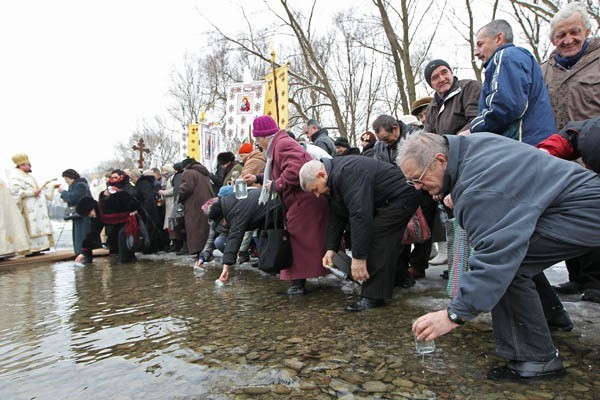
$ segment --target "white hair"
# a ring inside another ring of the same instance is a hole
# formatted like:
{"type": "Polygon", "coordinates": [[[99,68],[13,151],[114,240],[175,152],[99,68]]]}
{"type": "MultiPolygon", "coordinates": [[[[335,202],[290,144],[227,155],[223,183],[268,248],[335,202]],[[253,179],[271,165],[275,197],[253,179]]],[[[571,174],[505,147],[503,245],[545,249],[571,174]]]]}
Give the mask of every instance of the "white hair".
{"type": "Polygon", "coordinates": [[[591,22],[588,15],[587,10],[584,4],[580,2],[571,2],[557,12],[550,22],[550,32],[549,36],[552,41],[555,31],[555,26],[559,23],[571,17],[575,13],[580,13],[585,29],[591,29],[591,22]]]}
{"type": "Polygon", "coordinates": [[[449,148],[445,138],[443,136],[432,133],[420,132],[410,136],[399,146],[396,161],[397,165],[401,166],[402,161],[412,160],[416,163],[418,167],[424,168],[434,159],[436,154],[441,153],[447,156],[449,148]]]}
{"type": "Polygon", "coordinates": [[[313,183],[317,180],[317,175],[320,171],[324,169],[324,165],[321,161],[315,160],[310,160],[304,164],[301,168],[299,172],[299,179],[302,190],[306,191],[306,186],[313,183]]]}

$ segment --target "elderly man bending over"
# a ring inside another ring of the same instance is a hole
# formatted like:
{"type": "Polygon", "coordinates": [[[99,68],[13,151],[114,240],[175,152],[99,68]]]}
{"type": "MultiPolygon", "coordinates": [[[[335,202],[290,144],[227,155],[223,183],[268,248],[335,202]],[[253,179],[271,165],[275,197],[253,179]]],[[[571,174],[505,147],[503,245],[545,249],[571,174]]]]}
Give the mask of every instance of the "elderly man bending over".
{"type": "Polygon", "coordinates": [[[304,191],[311,192],[317,196],[326,195],[329,201],[329,218],[327,230],[327,250],[323,258],[323,266],[330,265],[337,250],[345,227],[350,222],[352,246],[352,257],[351,270],[353,278],[358,281],[363,281],[360,299],[354,304],[347,307],[345,311],[359,311],[384,305],[384,299],[391,297],[398,271],[395,263],[401,250],[400,242],[407,224],[419,205],[419,195],[407,182],[400,169],[389,163],[361,156],[345,156],[319,161],[313,160],[304,164],[300,171],[300,185],[304,191]]]}
{"type": "Polygon", "coordinates": [[[486,133],[468,136],[445,136],[423,133],[407,140],[398,155],[404,173],[418,188],[433,194],[451,194],[455,215],[459,223],[467,232],[475,251],[469,260],[470,271],[462,277],[458,293],[447,309],[426,314],[413,323],[413,330],[419,339],[434,339],[447,333],[482,312],[491,310],[497,355],[511,360],[507,365],[491,369],[487,377],[494,380],[550,377],[564,373],[562,362],[552,341],[539,296],[532,278],[550,266],[566,258],[580,255],[600,244],[600,176],[574,163],[552,157],[528,145],[497,135],[486,133]]]}

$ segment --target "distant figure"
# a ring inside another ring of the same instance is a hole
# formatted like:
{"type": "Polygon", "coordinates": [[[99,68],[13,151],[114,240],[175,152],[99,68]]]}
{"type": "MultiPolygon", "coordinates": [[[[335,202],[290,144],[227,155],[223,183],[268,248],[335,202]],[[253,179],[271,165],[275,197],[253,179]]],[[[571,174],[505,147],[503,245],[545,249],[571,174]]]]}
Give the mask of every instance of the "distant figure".
{"type": "MultiPolygon", "coordinates": [[[[65,190],[60,187],[58,189],[61,199],[70,207],[75,207],[80,200],[85,197],[93,198],[88,184],[86,179],[81,177],[78,172],[72,169],[63,170],[62,176],[68,185],[68,190],[65,190]]],[[[86,215],[77,215],[72,218],[72,235],[74,254],[80,254],[82,249],[82,244],[84,240],[91,228],[90,218],[86,215]]]]}
{"type": "Polygon", "coordinates": [[[426,115],[428,111],[428,107],[433,99],[430,95],[422,98],[418,99],[413,102],[411,110],[411,114],[415,116],[419,120],[422,125],[426,125],[426,115]]]}
{"type": "MultiPolygon", "coordinates": [[[[10,181],[10,190],[11,194],[17,203],[26,224],[30,241],[30,256],[41,254],[42,251],[49,250],[54,244],[53,230],[48,213],[47,201],[51,199],[52,190],[48,190],[47,185],[51,182],[47,182],[40,187],[31,173],[32,171],[29,159],[26,154],[15,154],[12,159],[17,167],[11,172],[10,181]]],[[[50,189],[54,189],[55,183],[50,189]]]]}
{"type": "Polygon", "coordinates": [[[370,131],[367,131],[362,134],[360,139],[361,143],[362,149],[361,155],[367,157],[374,158],[375,154],[375,144],[377,139],[374,133],[370,131]]]}
{"type": "Polygon", "coordinates": [[[306,123],[304,127],[304,132],[313,144],[321,148],[327,152],[331,157],[336,156],[336,151],[335,146],[333,140],[329,136],[328,131],[320,126],[320,125],[317,121],[313,119],[309,119],[306,123]]]}
{"type": "Polygon", "coordinates": [[[354,155],[360,155],[360,150],[356,147],[351,147],[347,138],[345,137],[340,137],[335,140],[334,144],[336,149],[337,156],[354,155]]]}

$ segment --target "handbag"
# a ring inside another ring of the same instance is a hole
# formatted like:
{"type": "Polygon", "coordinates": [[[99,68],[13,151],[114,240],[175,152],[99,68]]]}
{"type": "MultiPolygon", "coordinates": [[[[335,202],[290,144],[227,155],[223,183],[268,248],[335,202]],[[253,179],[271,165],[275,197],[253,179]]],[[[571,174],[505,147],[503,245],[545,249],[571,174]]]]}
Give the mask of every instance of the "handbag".
{"type": "Polygon", "coordinates": [[[180,231],[185,230],[184,205],[180,203],[177,203],[173,210],[172,217],[169,217],[168,224],[169,230],[172,232],[176,231],[180,231]]]}
{"type": "Polygon", "coordinates": [[[127,247],[130,251],[135,252],[144,251],[150,248],[151,244],[150,235],[147,227],[145,223],[138,213],[134,215],[135,221],[133,224],[128,235],[126,232],[126,243],[127,247]]]}
{"type": "Polygon", "coordinates": [[[445,211],[443,211],[442,219],[444,219],[444,214],[446,220],[445,224],[446,228],[447,245],[448,265],[448,275],[447,294],[451,299],[456,296],[463,274],[469,271],[468,259],[472,255],[473,251],[468,238],[467,233],[458,223],[457,218],[448,219],[445,211]]]}
{"type": "Polygon", "coordinates": [[[292,252],[289,234],[286,229],[285,209],[280,197],[273,198],[273,183],[269,192],[269,196],[266,205],[266,214],[264,228],[260,234],[258,247],[259,249],[259,259],[258,268],[263,271],[269,273],[277,273],[291,266],[292,262],[292,252]],[[272,213],[273,220],[273,226],[268,225],[272,213]]]}
{"type": "Polygon", "coordinates": [[[67,207],[66,207],[63,219],[66,220],[71,220],[81,218],[83,217],[77,213],[76,210],[76,206],[69,206],[67,207]]]}
{"type": "Polygon", "coordinates": [[[403,237],[401,243],[406,244],[423,243],[431,238],[431,231],[429,226],[420,206],[419,206],[416,211],[411,217],[404,232],[403,237]]]}

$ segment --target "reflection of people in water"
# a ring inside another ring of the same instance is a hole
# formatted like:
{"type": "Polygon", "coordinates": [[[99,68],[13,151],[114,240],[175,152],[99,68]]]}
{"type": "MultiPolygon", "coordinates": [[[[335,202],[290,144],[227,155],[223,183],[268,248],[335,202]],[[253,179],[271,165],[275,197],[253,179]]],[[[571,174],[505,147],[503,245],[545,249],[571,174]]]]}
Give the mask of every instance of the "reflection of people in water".
{"type": "Polygon", "coordinates": [[[243,113],[244,112],[250,111],[250,104],[248,98],[249,97],[244,96],[242,99],[240,109],[243,113]]]}

